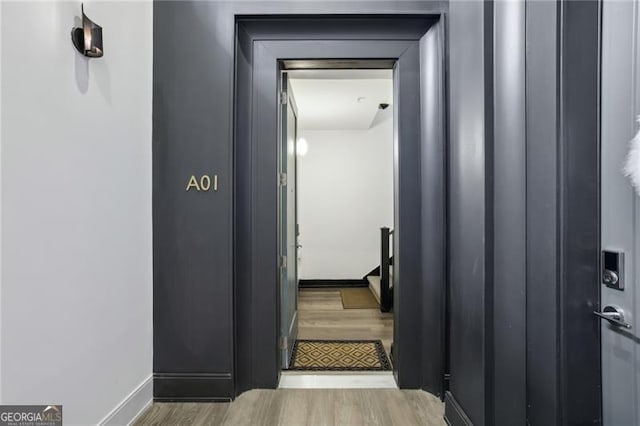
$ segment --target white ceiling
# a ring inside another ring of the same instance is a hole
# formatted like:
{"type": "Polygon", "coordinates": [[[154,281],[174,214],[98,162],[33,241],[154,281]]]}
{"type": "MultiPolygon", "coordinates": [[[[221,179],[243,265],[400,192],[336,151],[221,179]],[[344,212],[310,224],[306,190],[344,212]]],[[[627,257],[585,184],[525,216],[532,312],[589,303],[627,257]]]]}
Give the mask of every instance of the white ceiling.
{"type": "Polygon", "coordinates": [[[391,117],[391,107],[378,114],[380,103],[392,104],[392,70],[302,70],[289,72],[291,86],[298,109],[298,129],[317,130],[366,130],[383,120],[391,117]]]}

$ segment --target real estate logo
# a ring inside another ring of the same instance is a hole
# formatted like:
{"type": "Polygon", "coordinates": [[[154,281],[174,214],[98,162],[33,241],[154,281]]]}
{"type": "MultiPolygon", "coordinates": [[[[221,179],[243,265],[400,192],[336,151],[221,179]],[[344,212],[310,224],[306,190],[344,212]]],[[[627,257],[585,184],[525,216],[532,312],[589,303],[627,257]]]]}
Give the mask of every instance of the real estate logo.
{"type": "Polygon", "coordinates": [[[0,405],[0,426],[62,426],[62,405],[0,405]]]}

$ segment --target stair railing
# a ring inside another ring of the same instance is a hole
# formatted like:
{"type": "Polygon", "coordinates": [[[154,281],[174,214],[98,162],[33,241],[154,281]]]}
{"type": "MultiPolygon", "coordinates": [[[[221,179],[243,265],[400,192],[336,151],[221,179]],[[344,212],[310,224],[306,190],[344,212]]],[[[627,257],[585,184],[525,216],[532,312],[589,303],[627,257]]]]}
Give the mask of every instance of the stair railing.
{"type": "Polygon", "coordinates": [[[380,270],[380,308],[382,312],[389,312],[393,305],[393,288],[391,288],[390,275],[391,256],[390,255],[390,239],[394,231],[387,227],[381,227],[381,247],[380,270]]]}

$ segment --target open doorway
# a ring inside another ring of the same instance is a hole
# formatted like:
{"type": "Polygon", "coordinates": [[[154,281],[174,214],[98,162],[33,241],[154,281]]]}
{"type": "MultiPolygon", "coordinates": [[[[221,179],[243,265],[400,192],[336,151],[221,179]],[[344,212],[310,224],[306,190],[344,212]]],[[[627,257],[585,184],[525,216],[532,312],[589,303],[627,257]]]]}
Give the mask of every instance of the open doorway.
{"type": "MultiPolygon", "coordinates": [[[[284,70],[281,75],[279,228],[282,368],[287,371],[308,374],[332,373],[355,374],[388,372],[389,384],[395,386],[391,375],[393,355],[393,272],[394,170],[393,69],[320,69],[284,70]]],[[[298,377],[282,376],[287,383],[298,377]]],[[[374,385],[382,385],[379,376],[374,385]]]]}
{"type": "Polygon", "coordinates": [[[444,26],[437,16],[415,17],[358,17],[287,19],[239,18],[237,36],[234,183],[235,212],[234,237],[235,364],[234,387],[236,395],[250,388],[277,388],[283,376],[283,346],[291,349],[291,342],[283,339],[281,265],[289,261],[282,259],[279,212],[282,192],[280,171],[283,142],[278,133],[283,102],[281,71],[308,69],[393,69],[393,154],[394,170],[393,283],[393,378],[399,388],[422,388],[442,397],[444,390],[444,315],[446,279],[445,208],[444,26]]]}

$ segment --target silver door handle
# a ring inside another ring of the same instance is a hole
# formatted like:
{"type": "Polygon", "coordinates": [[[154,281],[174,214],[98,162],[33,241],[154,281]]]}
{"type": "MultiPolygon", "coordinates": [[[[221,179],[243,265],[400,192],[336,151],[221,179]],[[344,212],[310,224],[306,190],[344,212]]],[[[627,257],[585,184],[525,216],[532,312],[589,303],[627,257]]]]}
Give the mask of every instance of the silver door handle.
{"type": "Polygon", "coordinates": [[[611,324],[629,329],[631,329],[632,325],[624,321],[624,310],[612,305],[608,305],[603,308],[602,312],[598,312],[594,311],[593,313],[597,316],[610,322],[611,324]]]}

